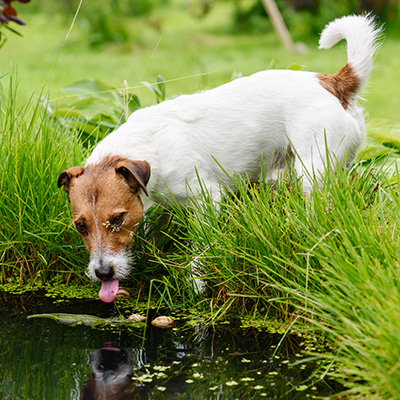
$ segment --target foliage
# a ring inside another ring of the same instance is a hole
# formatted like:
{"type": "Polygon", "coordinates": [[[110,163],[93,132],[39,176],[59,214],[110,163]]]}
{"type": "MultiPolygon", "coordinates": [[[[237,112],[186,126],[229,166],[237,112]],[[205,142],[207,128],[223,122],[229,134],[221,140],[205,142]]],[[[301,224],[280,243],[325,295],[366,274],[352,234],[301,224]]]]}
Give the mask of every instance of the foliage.
{"type": "Polygon", "coordinates": [[[98,80],[83,80],[64,87],[63,91],[71,94],[68,104],[52,106],[52,103],[47,102],[47,112],[52,121],[56,121],[64,127],[68,128],[78,129],[82,134],[82,138],[86,143],[89,139],[96,140],[101,139],[110,131],[125,122],[131,113],[140,108],[140,101],[138,96],[126,89],[119,90],[114,86],[104,81],[98,80]]]}
{"type": "MultiPolygon", "coordinates": [[[[117,44],[127,45],[131,42],[132,27],[127,20],[127,18],[148,15],[155,7],[160,5],[163,0],[102,0],[100,5],[95,1],[83,1],[78,16],[77,23],[81,31],[80,40],[92,47],[98,47],[107,44],[117,44]]],[[[54,2],[50,2],[46,0],[35,0],[34,4],[33,11],[52,15],[57,14],[68,18],[76,12],[81,0],[66,0],[54,2]]]]}
{"type": "Polygon", "coordinates": [[[121,13],[117,15],[113,2],[105,1],[100,8],[97,2],[86,2],[83,6],[83,13],[80,17],[81,26],[84,28],[84,35],[90,46],[94,46],[94,47],[108,43],[113,43],[128,44],[129,40],[129,33],[127,28],[124,24],[121,13]]]}
{"type": "Polygon", "coordinates": [[[358,14],[366,12],[371,12],[378,17],[379,22],[382,22],[392,29],[398,29],[398,24],[400,15],[398,2],[391,0],[383,2],[378,0],[366,1],[361,2],[356,0],[343,0],[339,1],[319,0],[308,2],[300,0],[286,0],[281,2],[281,9],[284,18],[294,36],[300,39],[312,35],[316,35],[320,33],[323,26],[332,20],[348,14],[358,14]]]}
{"type": "MultiPolygon", "coordinates": [[[[138,0],[134,1],[128,0],[103,0],[101,6],[108,10],[112,9],[113,14],[119,17],[130,16],[143,16],[151,12],[156,7],[160,5],[163,0],[138,0]]],[[[30,8],[34,12],[44,13],[48,12],[52,14],[56,13],[69,14],[74,12],[77,8],[80,0],[66,0],[55,2],[50,2],[47,0],[35,0],[30,8]]],[[[84,4],[87,3],[93,3],[98,5],[98,3],[90,1],[84,0],[82,9],[81,10],[81,15],[85,18],[92,9],[92,4],[84,4]]]]}
{"type": "Polygon", "coordinates": [[[27,3],[31,0],[0,0],[0,49],[6,40],[2,37],[1,28],[4,27],[15,34],[20,35],[17,31],[7,25],[10,21],[14,22],[20,25],[25,25],[25,22],[18,17],[16,9],[11,5],[11,1],[18,1],[21,3],[27,3]]]}
{"type": "Polygon", "coordinates": [[[132,319],[123,319],[118,317],[112,318],[103,318],[93,315],[87,314],[83,314],[49,313],[44,313],[42,314],[36,314],[28,316],[28,319],[33,318],[46,318],[51,319],[64,324],[71,325],[82,325],[96,327],[102,327],[110,325],[127,325],[132,326],[143,325],[132,319]]]}
{"type": "MultiPolygon", "coordinates": [[[[81,43],[85,43],[88,46],[96,49],[103,45],[114,44],[118,44],[124,46],[128,46],[131,41],[131,30],[126,21],[127,13],[127,3],[119,1],[115,4],[111,1],[102,1],[101,6],[96,2],[90,1],[82,1],[80,2],[71,2],[64,4],[60,1],[55,8],[57,12],[63,14],[63,9],[67,7],[68,11],[64,16],[70,16],[73,12],[78,16],[75,29],[79,29],[80,33],[79,38],[81,43]],[[121,3],[125,4],[121,8],[121,3]]],[[[46,7],[44,12],[48,13],[49,11],[46,7]]]]}
{"type": "Polygon", "coordinates": [[[25,22],[21,20],[21,19],[17,17],[17,12],[16,10],[11,4],[12,1],[17,1],[21,3],[27,3],[31,1],[29,0],[0,0],[0,23],[2,24],[6,24],[6,25],[11,21],[16,23],[20,25],[25,25],[25,22]]]}
{"type": "MultiPolygon", "coordinates": [[[[74,107],[64,110],[53,111],[53,116],[49,119],[49,112],[52,108],[47,101],[32,99],[19,109],[16,104],[16,90],[11,73],[8,91],[0,85],[0,109],[2,117],[0,121],[0,150],[5,155],[0,162],[0,213],[2,217],[0,221],[0,282],[18,281],[37,286],[57,276],[62,276],[63,283],[74,279],[80,282],[86,278],[87,253],[79,236],[71,226],[70,208],[66,196],[56,185],[58,174],[64,169],[72,165],[81,165],[93,141],[97,140],[110,128],[120,124],[124,117],[140,105],[139,99],[130,92],[122,93],[116,92],[106,83],[98,81],[86,81],[71,85],[68,90],[74,93],[76,101],[74,107]]],[[[148,285],[149,280],[160,278],[162,283],[163,270],[156,271],[156,264],[145,265],[149,257],[146,251],[141,251],[142,241],[137,241],[139,286],[148,285]]],[[[158,292],[162,295],[167,286],[154,282],[154,293],[158,292]]],[[[163,90],[163,82],[158,82],[156,91],[163,90]]],[[[152,235],[150,231],[146,237],[149,244],[152,235]]],[[[152,217],[150,213],[145,220],[151,221],[152,217]]],[[[138,231],[143,233],[144,226],[138,231]]]]}
{"type": "Polygon", "coordinates": [[[76,277],[80,280],[84,276],[83,269],[85,265],[83,247],[76,235],[71,234],[67,201],[63,194],[56,189],[57,175],[68,165],[79,165],[85,157],[85,151],[77,134],[73,135],[59,124],[50,125],[45,112],[38,101],[30,101],[20,108],[16,107],[16,92],[11,74],[9,91],[0,86],[0,150],[4,156],[0,159],[0,168],[2,172],[0,176],[0,280],[3,282],[10,278],[32,283],[46,279],[57,273],[64,273],[67,281],[72,277],[76,277]]]}
{"type": "Polygon", "coordinates": [[[166,93],[165,82],[164,78],[160,75],[158,75],[157,78],[155,85],[148,82],[142,82],[142,84],[148,88],[154,95],[156,99],[157,105],[166,99],[166,93]]]}
{"type": "Polygon", "coordinates": [[[392,184],[392,183],[396,184],[399,178],[400,164],[400,126],[386,120],[375,120],[368,123],[368,134],[361,149],[360,149],[358,157],[364,167],[369,169],[373,168],[381,170],[384,172],[387,178],[387,183],[392,184]]]}
{"type": "Polygon", "coordinates": [[[399,391],[400,375],[396,367],[400,354],[398,342],[400,326],[397,314],[400,304],[399,228],[400,206],[398,194],[399,180],[395,186],[386,187],[384,170],[371,170],[357,166],[348,171],[337,170],[334,174],[329,166],[320,189],[315,188],[309,201],[301,194],[301,185],[293,179],[286,185],[250,185],[241,179],[226,177],[235,181],[236,189],[218,205],[213,204],[205,188],[199,196],[200,202],[191,202],[187,214],[172,204],[176,224],[182,233],[178,240],[179,253],[171,254],[158,253],[158,257],[172,275],[183,274],[182,283],[189,279],[192,267],[198,266],[208,286],[207,301],[217,319],[228,313],[253,315],[257,313],[295,323],[298,317],[325,331],[337,347],[337,354],[328,356],[340,366],[337,376],[356,393],[370,394],[379,393],[379,398],[394,398],[399,391]]]}
{"type": "MultiPolygon", "coordinates": [[[[52,121],[56,121],[64,127],[81,131],[81,139],[86,143],[88,142],[93,143],[105,137],[107,133],[115,129],[127,120],[132,113],[141,107],[140,100],[136,94],[130,91],[125,82],[126,87],[122,89],[118,89],[110,83],[100,80],[83,80],[64,87],[63,91],[72,94],[64,99],[69,100],[68,104],[59,105],[53,106],[52,102],[44,101],[47,106],[47,111],[49,116],[52,121]]],[[[148,82],[141,83],[154,94],[157,103],[165,100],[165,84],[163,76],[158,76],[155,85],[148,82]]]]}
{"type": "MultiPolygon", "coordinates": [[[[156,244],[157,230],[149,234],[146,225],[159,217],[153,208],[140,228],[135,246],[138,256],[139,269],[132,275],[140,291],[150,286],[150,294],[157,294],[167,306],[188,305],[204,305],[211,309],[214,319],[221,319],[228,313],[256,316],[273,316],[286,322],[291,326],[301,319],[325,332],[338,349],[334,359],[342,366],[340,377],[357,393],[364,393],[367,397],[375,391],[380,399],[394,397],[399,393],[397,363],[400,354],[397,342],[399,331],[397,311],[399,307],[398,222],[399,217],[398,180],[396,165],[399,151],[399,127],[392,124],[372,121],[367,127],[370,133],[367,145],[360,154],[359,164],[350,171],[337,171],[334,175],[329,168],[320,191],[315,189],[309,202],[303,197],[300,183],[291,179],[287,185],[253,185],[235,177],[226,177],[235,181],[237,191],[228,193],[218,207],[212,203],[205,187],[200,195],[200,202],[193,201],[186,213],[172,203],[172,220],[164,232],[165,245],[156,244]],[[194,295],[191,279],[192,269],[198,267],[210,288],[203,300],[194,295]]],[[[49,279],[57,273],[67,282],[73,277],[81,282],[88,258],[80,239],[70,226],[70,213],[66,198],[55,186],[58,173],[68,166],[81,164],[87,155],[88,138],[97,140],[125,120],[128,113],[141,105],[127,88],[120,92],[112,85],[99,81],[84,81],[70,86],[71,102],[60,108],[32,100],[18,108],[14,88],[1,89],[0,148],[4,156],[0,162],[0,206],[1,220],[0,251],[1,281],[23,280],[31,283],[49,279]],[[50,124],[47,112],[53,116],[50,124]]],[[[165,87],[162,81],[150,87],[158,102],[165,98],[165,87]]]]}
{"type": "MultiPolygon", "coordinates": [[[[315,35],[320,33],[322,27],[330,21],[341,16],[355,13],[357,14],[368,11],[372,11],[382,21],[396,28],[399,21],[399,6],[397,0],[391,0],[383,2],[378,0],[365,1],[361,2],[356,0],[342,0],[338,1],[324,0],[278,0],[277,5],[285,21],[294,37],[303,40],[311,35],[315,35]]],[[[269,23],[267,15],[261,1],[257,0],[192,0],[191,4],[196,14],[203,17],[210,12],[216,4],[222,1],[233,3],[235,10],[233,17],[233,30],[238,31],[256,32],[273,29],[269,23]]]]}
{"type": "MultiPolygon", "coordinates": [[[[79,16],[61,56],[45,85],[54,97],[58,95],[60,89],[70,83],[84,79],[103,78],[117,87],[123,87],[124,80],[128,81],[130,86],[135,86],[143,80],[153,82],[158,73],[174,81],[167,87],[169,97],[217,86],[230,80],[233,68],[246,75],[266,68],[273,57],[276,61],[277,68],[284,68],[294,61],[293,54],[284,50],[275,33],[271,30],[252,35],[240,33],[230,35],[232,3],[218,4],[205,19],[191,19],[180,1],[171,1],[168,6],[158,9],[148,18],[130,18],[130,31],[137,39],[135,46],[128,50],[119,46],[111,45],[94,49],[88,48],[79,28],[79,16]],[[152,26],[153,21],[160,21],[164,36],[152,26]]],[[[61,19],[59,14],[51,15],[45,13],[29,15],[29,47],[24,40],[14,37],[12,46],[6,46],[1,50],[0,71],[9,71],[11,59],[18,65],[18,77],[24,84],[19,85],[17,101],[21,104],[42,86],[44,77],[52,67],[54,60],[54,49],[58,48],[69,26],[66,20],[61,19]],[[48,24],[49,17],[56,23],[48,24]]],[[[397,56],[398,43],[388,34],[378,54],[365,107],[367,112],[375,118],[382,117],[396,120],[397,112],[400,106],[397,86],[392,83],[397,82],[398,60],[397,56]]],[[[346,53],[342,46],[336,46],[328,51],[317,50],[318,37],[314,37],[310,43],[308,54],[296,55],[296,62],[307,66],[308,71],[335,73],[346,64],[346,53]]],[[[140,97],[142,105],[152,104],[154,100],[152,94],[141,87],[134,92],[140,97]]],[[[63,14],[70,24],[71,14],[63,14]]],[[[34,5],[36,1],[29,3],[29,8],[34,5]]],[[[65,2],[50,2],[60,4],[65,2]]]]}

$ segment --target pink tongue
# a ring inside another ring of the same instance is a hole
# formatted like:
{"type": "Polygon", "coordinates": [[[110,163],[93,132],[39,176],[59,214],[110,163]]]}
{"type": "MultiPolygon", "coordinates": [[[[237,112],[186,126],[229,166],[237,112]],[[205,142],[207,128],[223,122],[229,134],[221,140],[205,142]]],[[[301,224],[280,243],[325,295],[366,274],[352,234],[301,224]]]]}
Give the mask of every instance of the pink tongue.
{"type": "Polygon", "coordinates": [[[99,293],[99,298],[104,302],[108,303],[112,302],[115,298],[117,294],[119,287],[119,283],[118,278],[114,280],[102,281],[102,285],[100,290],[99,293]]]}

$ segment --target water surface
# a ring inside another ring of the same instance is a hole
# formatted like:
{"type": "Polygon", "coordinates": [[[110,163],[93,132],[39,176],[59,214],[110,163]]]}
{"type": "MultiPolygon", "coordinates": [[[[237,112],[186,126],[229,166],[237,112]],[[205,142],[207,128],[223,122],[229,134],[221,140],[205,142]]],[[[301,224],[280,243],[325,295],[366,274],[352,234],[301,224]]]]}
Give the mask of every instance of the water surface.
{"type": "MultiPolygon", "coordinates": [[[[20,296],[0,292],[0,399],[58,400],[71,399],[119,400],[132,399],[301,399],[332,394],[339,389],[334,383],[312,378],[316,365],[302,362],[303,358],[304,341],[302,337],[289,335],[281,342],[282,334],[273,334],[252,328],[241,328],[233,323],[206,328],[178,319],[172,329],[160,329],[144,323],[133,327],[115,326],[101,330],[86,326],[69,326],[47,319],[27,319],[28,315],[40,313],[67,313],[88,314],[105,317],[116,317],[121,310],[114,304],[108,305],[101,302],[80,300],[60,303],[33,293],[20,296]]],[[[174,319],[174,313],[164,310],[162,314],[170,314],[174,319]]],[[[152,311],[152,318],[160,314],[152,311]]]]}

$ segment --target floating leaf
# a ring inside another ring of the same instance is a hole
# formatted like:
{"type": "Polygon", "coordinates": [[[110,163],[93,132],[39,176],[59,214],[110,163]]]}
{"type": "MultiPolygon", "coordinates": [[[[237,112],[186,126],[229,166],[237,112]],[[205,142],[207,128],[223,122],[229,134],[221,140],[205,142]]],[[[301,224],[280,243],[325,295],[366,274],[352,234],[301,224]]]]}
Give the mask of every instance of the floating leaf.
{"type": "Polygon", "coordinates": [[[35,318],[42,318],[51,319],[64,324],[71,325],[82,325],[94,327],[103,326],[113,325],[118,324],[123,324],[127,325],[135,322],[129,319],[111,318],[103,318],[91,315],[83,314],[52,313],[46,313],[42,314],[35,314],[27,317],[28,319],[35,318]]]}

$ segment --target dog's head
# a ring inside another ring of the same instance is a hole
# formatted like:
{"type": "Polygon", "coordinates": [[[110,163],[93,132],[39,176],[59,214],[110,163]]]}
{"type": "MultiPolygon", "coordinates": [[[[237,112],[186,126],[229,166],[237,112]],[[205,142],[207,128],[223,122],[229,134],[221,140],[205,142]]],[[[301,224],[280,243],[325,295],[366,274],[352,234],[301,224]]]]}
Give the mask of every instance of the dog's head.
{"type": "Polygon", "coordinates": [[[91,361],[92,371],[89,381],[85,382],[82,388],[79,399],[85,400],[89,399],[126,400],[136,398],[135,394],[136,388],[134,383],[131,378],[136,365],[133,360],[133,354],[132,349],[122,349],[114,347],[112,343],[108,341],[102,349],[98,349],[91,351],[91,361]]]}
{"type": "Polygon", "coordinates": [[[142,191],[147,195],[146,186],[150,177],[150,164],[146,161],[134,161],[119,157],[107,157],[99,164],[82,167],[72,167],[60,173],[58,180],[58,187],[63,186],[68,196],[71,206],[74,226],[82,237],[87,248],[90,253],[90,261],[88,266],[89,276],[94,280],[100,280],[103,284],[98,296],[105,302],[110,302],[114,300],[119,286],[119,280],[128,277],[132,256],[130,248],[133,233],[143,216],[143,206],[140,195],[142,191]]]}

